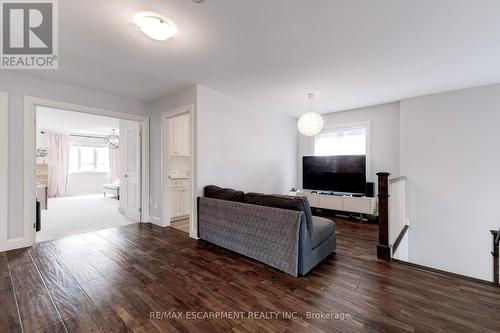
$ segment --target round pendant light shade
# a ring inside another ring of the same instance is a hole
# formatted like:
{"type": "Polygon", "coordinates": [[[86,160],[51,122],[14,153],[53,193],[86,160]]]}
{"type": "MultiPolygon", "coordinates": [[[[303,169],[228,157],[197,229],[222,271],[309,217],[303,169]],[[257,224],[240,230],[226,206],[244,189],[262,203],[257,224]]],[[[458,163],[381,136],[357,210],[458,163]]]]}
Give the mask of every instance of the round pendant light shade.
{"type": "MultiPolygon", "coordinates": [[[[323,128],[324,124],[323,117],[319,114],[311,111],[305,113],[301,115],[298,121],[297,125],[299,132],[306,136],[313,136],[321,132],[323,128]]],[[[309,105],[310,110],[312,110],[312,103],[316,93],[308,93],[309,105]]]]}
{"type": "Polygon", "coordinates": [[[323,118],[320,114],[313,112],[307,112],[300,116],[297,126],[300,133],[307,136],[313,136],[321,132],[323,128],[324,124],[323,118]]]}

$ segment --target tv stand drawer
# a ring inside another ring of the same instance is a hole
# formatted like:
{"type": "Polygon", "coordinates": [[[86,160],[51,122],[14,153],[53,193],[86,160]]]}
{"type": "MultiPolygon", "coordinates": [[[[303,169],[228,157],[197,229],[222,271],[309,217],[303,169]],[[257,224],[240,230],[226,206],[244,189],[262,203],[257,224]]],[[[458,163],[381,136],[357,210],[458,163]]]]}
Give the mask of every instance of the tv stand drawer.
{"type": "Polygon", "coordinates": [[[319,194],[318,197],[318,208],[322,208],[334,210],[344,210],[343,207],[344,206],[343,201],[343,197],[339,196],[331,195],[323,195],[319,194]]]}
{"type": "Polygon", "coordinates": [[[373,214],[372,202],[375,200],[371,200],[373,198],[363,198],[349,197],[345,197],[343,203],[343,207],[345,211],[359,213],[369,214],[373,214]]]}

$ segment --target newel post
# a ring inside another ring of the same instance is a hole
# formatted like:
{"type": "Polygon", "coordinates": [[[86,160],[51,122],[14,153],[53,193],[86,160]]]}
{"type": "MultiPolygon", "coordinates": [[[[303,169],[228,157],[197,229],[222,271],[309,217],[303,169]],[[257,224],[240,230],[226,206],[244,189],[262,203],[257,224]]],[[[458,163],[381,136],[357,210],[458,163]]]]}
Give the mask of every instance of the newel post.
{"type": "Polygon", "coordinates": [[[378,180],[378,203],[379,225],[379,243],[377,246],[377,257],[382,260],[391,261],[391,250],[389,244],[389,228],[388,230],[389,216],[388,204],[389,194],[389,180],[388,178],[390,174],[386,172],[377,172],[378,180]]]}
{"type": "Polygon", "coordinates": [[[491,230],[491,233],[493,237],[493,251],[491,252],[493,256],[493,270],[494,282],[495,286],[500,284],[499,279],[499,250],[500,234],[500,230],[491,230]]]}

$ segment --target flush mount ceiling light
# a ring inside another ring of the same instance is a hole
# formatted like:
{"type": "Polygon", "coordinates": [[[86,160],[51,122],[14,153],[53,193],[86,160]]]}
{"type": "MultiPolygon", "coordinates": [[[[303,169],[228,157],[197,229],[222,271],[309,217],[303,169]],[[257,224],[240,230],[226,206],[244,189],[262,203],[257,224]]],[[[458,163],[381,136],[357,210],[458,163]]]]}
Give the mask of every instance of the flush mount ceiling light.
{"type": "MultiPolygon", "coordinates": [[[[321,132],[322,128],[323,130],[324,122],[322,116],[319,114],[311,111],[305,113],[301,115],[298,121],[297,125],[299,132],[306,136],[313,136],[321,132]]],[[[310,105],[310,109],[312,109],[312,101],[314,98],[314,93],[309,93],[308,96],[310,105]]]]}
{"type": "Polygon", "coordinates": [[[175,24],[170,20],[158,14],[150,12],[140,12],[133,16],[133,21],[140,30],[149,37],[155,40],[163,41],[174,36],[177,32],[177,28],[175,24]]]}

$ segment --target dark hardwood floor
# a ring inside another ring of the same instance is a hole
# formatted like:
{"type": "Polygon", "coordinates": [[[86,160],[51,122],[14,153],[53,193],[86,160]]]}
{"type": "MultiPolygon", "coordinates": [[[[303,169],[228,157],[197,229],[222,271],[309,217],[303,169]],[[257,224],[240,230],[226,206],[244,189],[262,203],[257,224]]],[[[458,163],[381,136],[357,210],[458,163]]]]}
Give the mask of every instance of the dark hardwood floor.
{"type": "Polygon", "coordinates": [[[186,233],[170,228],[162,228],[149,224],[137,224],[74,236],[38,244],[32,248],[0,253],[0,332],[227,332],[440,332],[500,332],[500,289],[490,285],[420,269],[397,263],[386,263],[376,259],[377,226],[337,220],[338,251],[304,277],[296,278],[244,257],[205,242],[189,239],[186,233]],[[344,313],[344,319],[307,318],[308,311],[317,316],[333,316],[344,313]],[[198,319],[206,315],[220,315],[233,313],[234,318],[218,319],[198,319]],[[152,312],[159,312],[154,319],[150,317],[152,312]]]}

